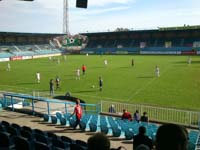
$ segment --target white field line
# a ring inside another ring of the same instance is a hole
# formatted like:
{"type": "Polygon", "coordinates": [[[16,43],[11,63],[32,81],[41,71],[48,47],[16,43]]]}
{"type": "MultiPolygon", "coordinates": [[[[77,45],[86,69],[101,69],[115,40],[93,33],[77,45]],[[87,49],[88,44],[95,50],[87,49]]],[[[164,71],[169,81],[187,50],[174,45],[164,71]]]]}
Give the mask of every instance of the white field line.
{"type": "MultiPolygon", "coordinates": [[[[162,77],[155,77],[154,78],[145,84],[145,85],[140,88],[130,96],[127,100],[128,101],[129,101],[136,95],[146,88],[148,86],[154,82],[152,81],[154,81],[158,78],[158,79],[162,77]]],[[[162,73],[162,74],[160,72],[160,76],[165,73],[169,68],[168,66],[162,73]]]]}
{"type": "Polygon", "coordinates": [[[103,97],[91,95],[82,94],[78,94],[76,93],[75,95],[85,96],[95,98],[99,99],[98,98],[102,100],[106,99],[111,100],[120,100],[121,101],[123,99],[119,99],[110,97],[103,97]]]}

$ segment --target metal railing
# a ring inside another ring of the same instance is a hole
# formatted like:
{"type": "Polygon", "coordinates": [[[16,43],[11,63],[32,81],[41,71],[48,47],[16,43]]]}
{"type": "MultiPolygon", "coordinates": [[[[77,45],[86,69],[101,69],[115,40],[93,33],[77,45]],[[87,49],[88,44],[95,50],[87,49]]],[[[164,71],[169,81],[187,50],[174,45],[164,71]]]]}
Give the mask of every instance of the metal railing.
{"type": "Polygon", "coordinates": [[[117,114],[121,115],[122,114],[122,110],[125,109],[131,113],[133,114],[137,109],[142,116],[143,111],[144,112],[147,112],[148,116],[150,121],[164,123],[174,123],[184,125],[190,127],[199,128],[199,126],[200,112],[196,111],[183,110],[179,109],[169,108],[155,106],[151,106],[135,104],[120,103],[107,101],[101,101],[101,112],[103,113],[107,113],[111,105],[114,105],[114,108],[117,114]]]}
{"type": "MultiPolygon", "coordinates": [[[[13,93],[4,93],[2,99],[2,103],[4,108],[9,108],[14,111],[16,109],[21,110],[25,110],[30,112],[33,114],[39,113],[42,114],[49,114],[47,115],[55,114],[55,112],[59,111],[63,113],[72,113],[74,108],[75,104],[74,102],[65,101],[54,99],[47,98],[43,97],[29,95],[25,94],[13,93]]],[[[84,113],[98,113],[99,109],[98,110],[99,107],[95,104],[82,104],[81,102],[81,105],[84,109],[84,113]]]]}

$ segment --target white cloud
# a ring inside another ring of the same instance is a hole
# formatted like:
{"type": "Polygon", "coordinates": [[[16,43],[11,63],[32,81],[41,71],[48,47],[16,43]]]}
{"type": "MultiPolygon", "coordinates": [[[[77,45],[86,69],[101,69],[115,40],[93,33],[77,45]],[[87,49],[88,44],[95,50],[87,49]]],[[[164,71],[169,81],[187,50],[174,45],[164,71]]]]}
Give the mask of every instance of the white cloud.
{"type": "MultiPolygon", "coordinates": [[[[128,4],[136,2],[138,0],[88,0],[88,8],[95,7],[100,7],[112,4],[128,4]]],[[[76,4],[76,0],[68,0],[69,7],[71,8],[75,8],[76,4]]]]}
{"type": "Polygon", "coordinates": [[[89,6],[104,6],[110,4],[115,4],[113,3],[118,4],[127,4],[131,2],[134,2],[136,0],[89,0],[88,3],[89,6]]]}

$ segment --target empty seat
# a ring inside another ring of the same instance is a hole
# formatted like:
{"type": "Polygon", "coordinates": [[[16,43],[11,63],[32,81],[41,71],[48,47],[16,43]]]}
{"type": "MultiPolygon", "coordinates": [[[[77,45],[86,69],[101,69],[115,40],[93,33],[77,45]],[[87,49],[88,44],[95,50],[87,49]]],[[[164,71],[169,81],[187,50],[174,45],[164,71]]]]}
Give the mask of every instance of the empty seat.
{"type": "Polygon", "coordinates": [[[112,130],[114,138],[115,137],[119,137],[121,134],[121,130],[118,128],[113,128],[112,130]]]}
{"type": "Polygon", "coordinates": [[[46,136],[46,132],[41,131],[43,130],[37,129],[35,129],[33,130],[34,134],[38,134],[41,135],[46,136]]]}
{"type": "Polygon", "coordinates": [[[47,122],[49,121],[49,115],[45,114],[43,116],[44,121],[48,121],[47,122]]]}
{"type": "Polygon", "coordinates": [[[7,126],[9,127],[6,127],[7,132],[11,134],[11,136],[15,135],[18,136],[20,134],[18,130],[15,128],[11,126],[7,126]]]}
{"type": "Polygon", "coordinates": [[[96,124],[91,122],[90,124],[89,122],[89,127],[91,132],[96,132],[97,130],[97,125],[96,124]]]}
{"type": "Polygon", "coordinates": [[[22,126],[22,130],[25,130],[31,132],[29,133],[33,133],[32,129],[30,127],[26,126],[22,126]]]}
{"type": "Polygon", "coordinates": [[[21,136],[25,138],[30,141],[33,141],[34,137],[33,138],[33,134],[28,131],[25,130],[21,130],[20,132],[21,136]]]}
{"type": "Polygon", "coordinates": [[[50,143],[48,137],[45,136],[40,134],[34,134],[35,138],[36,141],[47,144],[48,146],[50,143]]]}
{"type": "Polygon", "coordinates": [[[103,125],[100,125],[101,132],[105,134],[109,133],[108,132],[108,127],[106,125],[102,124],[103,125]]]}
{"type": "Polygon", "coordinates": [[[61,125],[66,125],[67,122],[65,118],[62,117],[60,120],[61,125]]]}
{"type": "Polygon", "coordinates": [[[76,142],[75,140],[76,144],[86,147],[87,147],[87,143],[81,140],[76,140],[76,142]]]}
{"type": "Polygon", "coordinates": [[[4,132],[0,132],[0,149],[8,148],[12,148],[13,147],[13,143],[12,145],[11,141],[9,137],[9,134],[4,132]]]}
{"type": "Polygon", "coordinates": [[[10,125],[19,131],[21,130],[21,126],[15,123],[13,123],[10,125]]]}
{"type": "Polygon", "coordinates": [[[10,123],[6,121],[2,121],[1,124],[5,126],[5,127],[10,126],[10,123]]]}
{"type": "Polygon", "coordinates": [[[51,132],[48,132],[46,133],[48,138],[55,139],[59,139],[59,138],[56,134],[51,132]]]}
{"type": "Polygon", "coordinates": [[[70,143],[65,142],[57,139],[52,139],[52,146],[55,147],[62,148],[63,149],[70,148],[70,143]]]}
{"type": "Polygon", "coordinates": [[[34,145],[35,150],[51,150],[51,146],[50,148],[47,144],[36,141],[35,140],[34,145]]]}
{"type": "Polygon", "coordinates": [[[14,137],[15,150],[32,150],[33,149],[31,145],[31,141],[30,143],[27,139],[20,136],[15,136],[17,137],[14,137]]]}
{"type": "Polygon", "coordinates": [[[71,144],[71,143],[75,143],[75,141],[70,138],[66,136],[61,136],[61,140],[63,141],[71,144]]]}
{"type": "Polygon", "coordinates": [[[51,121],[53,124],[57,124],[57,118],[55,116],[51,116],[51,121]]]}

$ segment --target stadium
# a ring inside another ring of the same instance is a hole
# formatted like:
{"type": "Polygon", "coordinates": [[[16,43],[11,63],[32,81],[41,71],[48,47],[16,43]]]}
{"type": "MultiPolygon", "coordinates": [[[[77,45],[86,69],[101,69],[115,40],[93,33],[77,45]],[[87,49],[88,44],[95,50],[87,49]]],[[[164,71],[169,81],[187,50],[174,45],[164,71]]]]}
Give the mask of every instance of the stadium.
{"type": "MultiPolygon", "coordinates": [[[[67,8],[67,1],[64,0],[64,4],[63,33],[44,33],[10,32],[0,32],[0,119],[0,135],[1,137],[0,148],[9,149],[65,149],[69,150],[78,149],[88,149],[87,140],[96,133],[100,132],[105,134],[109,138],[112,148],[121,147],[128,150],[133,148],[134,137],[139,133],[139,128],[143,125],[146,129],[146,134],[155,144],[157,129],[164,124],[170,123],[183,126],[187,129],[189,138],[187,150],[196,150],[200,149],[199,142],[199,130],[200,114],[199,110],[200,86],[199,74],[200,62],[199,58],[200,52],[200,25],[188,25],[168,27],[159,27],[156,29],[148,29],[136,30],[125,28],[117,28],[113,31],[99,32],[85,32],[72,35],[68,33],[67,8]],[[83,115],[80,121],[80,129],[72,130],[76,125],[77,118],[71,115],[74,110],[76,99],[80,99],[83,115]],[[146,111],[149,119],[147,122],[132,120],[133,115],[137,110],[141,116],[146,111]],[[132,115],[131,121],[121,119],[124,109],[132,115]]],[[[77,7],[87,7],[87,3],[78,3],[77,7]]]]}

